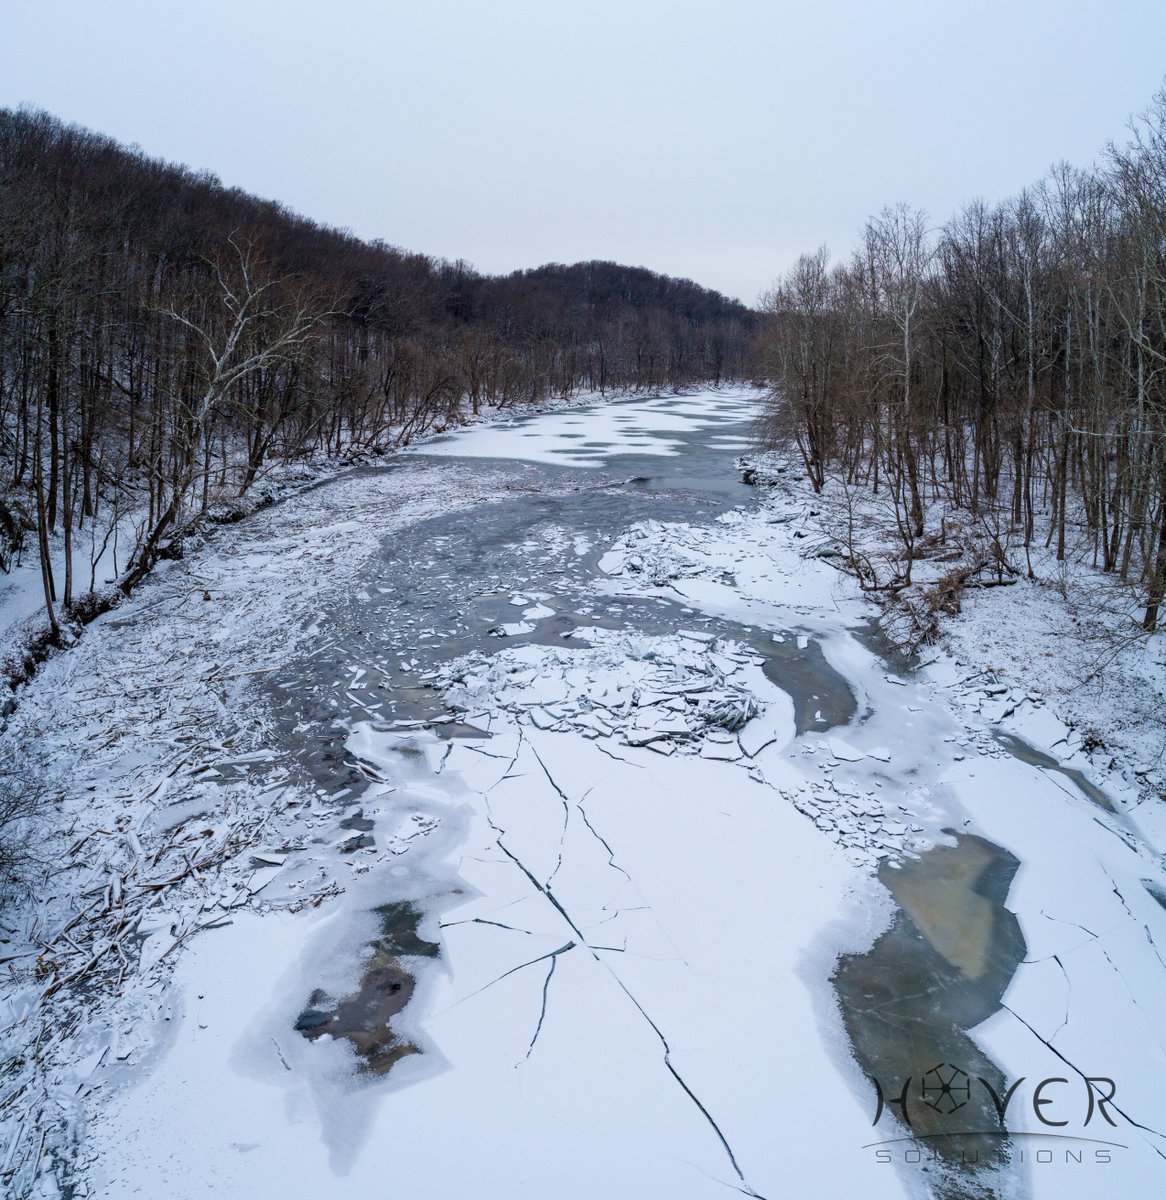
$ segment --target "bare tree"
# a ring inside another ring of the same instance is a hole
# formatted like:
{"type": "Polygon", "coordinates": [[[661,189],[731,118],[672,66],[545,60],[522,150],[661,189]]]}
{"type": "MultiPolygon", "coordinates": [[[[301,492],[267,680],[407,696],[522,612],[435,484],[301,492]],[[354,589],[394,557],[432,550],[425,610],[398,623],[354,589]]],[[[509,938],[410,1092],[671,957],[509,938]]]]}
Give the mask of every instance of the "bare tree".
{"type": "Polygon", "coordinates": [[[122,580],[123,589],[130,590],[154,564],[164,539],[178,526],[199,470],[209,472],[209,459],[200,455],[212,415],[225,406],[249,378],[295,359],[317,337],[316,330],[329,311],[316,295],[300,286],[294,278],[270,275],[270,266],[259,259],[252,244],[232,233],[228,238],[230,254],[207,260],[217,288],[210,296],[195,294],[185,311],[173,305],[161,311],[190,333],[199,387],[189,400],[180,393],[174,396],[175,410],[165,477],[158,483],[170,496],[142,540],[122,580]]]}

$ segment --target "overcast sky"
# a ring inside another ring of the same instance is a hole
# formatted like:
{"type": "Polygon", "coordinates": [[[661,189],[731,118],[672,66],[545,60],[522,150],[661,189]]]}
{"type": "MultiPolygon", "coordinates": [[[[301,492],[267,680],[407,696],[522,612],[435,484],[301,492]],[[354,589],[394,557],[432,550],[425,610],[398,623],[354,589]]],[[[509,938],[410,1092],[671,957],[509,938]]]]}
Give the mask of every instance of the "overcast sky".
{"type": "Polygon", "coordinates": [[[1166,0],[585,0],[409,0],[198,0],[0,0],[0,105],[32,104],[173,161],[211,170],[221,179],[358,234],[500,273],[553,260],[614,259],[693,279],[750,302],[802,251],[826,242],[835,254],[848,254],[868,214],[901,199],[923,207],[939,222],[971,198],[1002,199],[1035,180],[1057,159],[1087,166],[1162,84],[1166,68],[1166,0]]]}

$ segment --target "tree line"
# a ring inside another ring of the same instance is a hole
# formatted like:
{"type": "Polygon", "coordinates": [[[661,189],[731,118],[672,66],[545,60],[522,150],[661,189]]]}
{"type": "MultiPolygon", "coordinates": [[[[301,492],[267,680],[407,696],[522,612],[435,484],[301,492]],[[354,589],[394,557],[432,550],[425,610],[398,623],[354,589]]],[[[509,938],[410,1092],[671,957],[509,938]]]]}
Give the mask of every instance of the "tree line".
{"type": "Polygon", "coordinates": [[[41,111],[0,109],[0,569],[7,571],[22,545],[35,539],[52,642],[60,638],[61,613],[76,614],[92,601],[95,571],[77,571],[75,549],[85,537],[92,564],[111,539],[122,539],[119,586],[128,591],[174,544],[192,520],[225,497],[244,497],[271,462],[387,448],[491,406],[517,405],[585,389],[653,389],[740,378],[748,371],[756,315],[739,303],[690,282],[608,262],[548,266],[500,278],[327,227],[219,182],[213,175],[159,161],[41,111]]]}
{"type": "Polygon", "coordinates": [[[1005,522],[1031,575],[1031,551],[1038,538],[1063,561],[1069,543],[1085,538],[1094,566],[1142,590],[1142,627],[1152,633],[1158,626],[1166,576],[1166,89],[1131,126],[1128,142],[1108,148],[1099,164],[1087,171],[1060,164],[1035,185],[1000,205],[973,202],[936,230],[922,212],[901,203],[870,219],[850,260],[832,265],[825,249],[802,256],[765,296],[764,368],[774,384],[767,422],[770,440],[793,440],[815,492],[831,479],[884,491],[893,506],[906,564],[897,585],[910,584],[910,563],[926,534],[928,501],[939,499],[980,519],[987,513],[1005,522]]]}

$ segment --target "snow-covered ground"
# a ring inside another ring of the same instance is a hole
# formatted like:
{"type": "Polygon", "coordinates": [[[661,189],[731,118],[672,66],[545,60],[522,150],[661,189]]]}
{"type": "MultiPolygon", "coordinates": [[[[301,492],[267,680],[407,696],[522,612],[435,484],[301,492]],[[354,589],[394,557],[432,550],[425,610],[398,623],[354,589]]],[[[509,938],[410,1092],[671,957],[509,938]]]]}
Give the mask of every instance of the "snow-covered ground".
{"type": "MultiPolygon", "coordinates": [[[[551,637],[556,586],[515,593],[510,634],[425,672],[474,738],[386,721],[355,670],[345,758],[360,781],[331,793],[297,772],[259,682],[284,677],[363,580],[383,540],[430,515],[510,502],[515,487],[551,486],[530,468],[472,461],[473,456],[621,471],[644,456],[683,455],[693,435],[735,449],[752,392],[639,400],[457,434],[395,470],[352,474],[228,528],[151,582],[33,680],[7,737],[40,751],[63,796],[42,837],[51,883],[20,910],[5,910],[7,987],[0,1022],[13,1065],[0,1102],[9,1184],[29,1190],[34,1161],[76,1181],[78,1196],[320,1196],[396,1192],[419,1197],[799,1195],[974,1195],[979,1176],[948,1164],[943,1184],[887,1114],[874,1128],[876,1093],[850,1048],[831,974],[840,955],[861,955],[905,913],[930,952],[976,992],[999,924],[984,880],[887,888],[887,872],[976,833],[1021,862],[1006,895],[1027,947],[996,1012],[970,1035],[1016,1090],[1008,1114],[1013,1159],[996,1184],[1010,1198],[1151,1194],[1166,1178],[1163,1018],[1166,992],[1166,884],[1153,805],[1087,754],[1057,717],[1059,697],[992,674],[973,648],[937,652],[919,674],[902,676],[867,647],[871,602],[819,550],[802,496],[780,488],[705,525],[637,519],[596,545],[556,528],[555,547],[597,565],[587,587],[597,615],[619,600],[668,601],[674,629],[582,625],[551,637]],[[387,952],[417,987],[390,1027],[408,1053],[385,1076],[363,1070],[337,1019],[345,999],[374,991],[387,952]],[[1102,808],[1062,772],[1017,758],[997,735],[1008,733],[1089,774],[1114,809],[1102,808]],[[766,644],[820,649],[818,674],[788,685],[766,644]],[[1113,1126],[1083,1113],[1085,1075],[1114,1080],[1113,1126]],[[856,702],[848,727],[829,727],[829,692],[844,681],[856,702]],[[387,903],[421,914],[415,930],[384,934],[377,915],[387,903]],[[100,981],[88,996],[72,986],[84,970],[100,981]]],[[[928,1068],[907,1036],[876,1067],[893,1091],[928,1068]]],[[[542,528],[517,547],[538,570],[549,552],[542,528]]]]}
{"type": "MultiPolygon", "coordinates": [[[[1069,524],[1065,561],[1057,561],[1055,545],[1044,545],[1046,513],[1038,513],[1037,535],[1027,555],[1018,534],[982,515],[978,521],[935,500],[927,510],[928,544],[920,547],[912,567],[913,587],[893,594],[879,591],[880,621],[894,643],[917,644],[921,625],[933,616],[926,596],[955,571],[994,558],[993,541],[1001,546],[1016,573],[1001,572],[1002,585],[991,567],[973,575],[958,597],[958,617],[937,613],[935,634],[917,655],[923,661],[949,661],[969,675],[981,670],[990,689],[971,688],[965,702],[993,722],[1013,723],[1030,743],[1049,751],[1142,809],[1141,819],[1156,828],[1156,843],[1165,847],[1166,789],[1166,638],[1145,636],[1141,629],[1143,596],[1138,589],[1092,567],[1093,542],[1082,522],[1069,524]]],[[[871,565],[884,584],[904,570],[890,498],[834,481],[819,495],[813,496],[800,464],[789,453],[749,454],[748,460],[770,493],[766,502],[797,522],[806,554],[840,564],[853,550],[871,565]]]]}

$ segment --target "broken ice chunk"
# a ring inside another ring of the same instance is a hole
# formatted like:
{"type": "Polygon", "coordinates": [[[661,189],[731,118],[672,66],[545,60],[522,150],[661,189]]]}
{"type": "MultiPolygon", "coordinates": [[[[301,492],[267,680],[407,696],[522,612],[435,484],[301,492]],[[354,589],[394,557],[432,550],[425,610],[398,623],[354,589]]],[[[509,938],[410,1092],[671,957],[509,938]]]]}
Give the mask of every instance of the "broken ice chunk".
{"type": "Polygon", "coordinates": [[[738,735],[741,748],[748,757],[754,757],[763,749],[776,741],[776,733],[755,721],[748,724],[740,730],[738,735]]]}
{"type": "Polygon", "coordinates": [[[525,622],[502,623],[488,630],[490,636],[501,637],[519,636],[533,632],[535,627],[525,622]]]}
{"type": "Polygon", "coordinates": [[[735,739],[733,741],[724,743],[707,741],[701,746],[701,756],[705,758],[720,761],[735,761],[741,757],[741,750],[735,739]]]}
{"type": "Polygon", "coordinates": [[[836,760],[849,761],[860,761],[865,757],[865,753],[840,738],[829,738],[828,745],[831,754],[836,760]]]}
{"type": "Polygon", "coordinates": [[[544,709],[536,706],[531,709],[529,713],[530,719],[537,729],[544,730],[548,730],[558,723],[559,718],[556,718],[544,709]]]}

